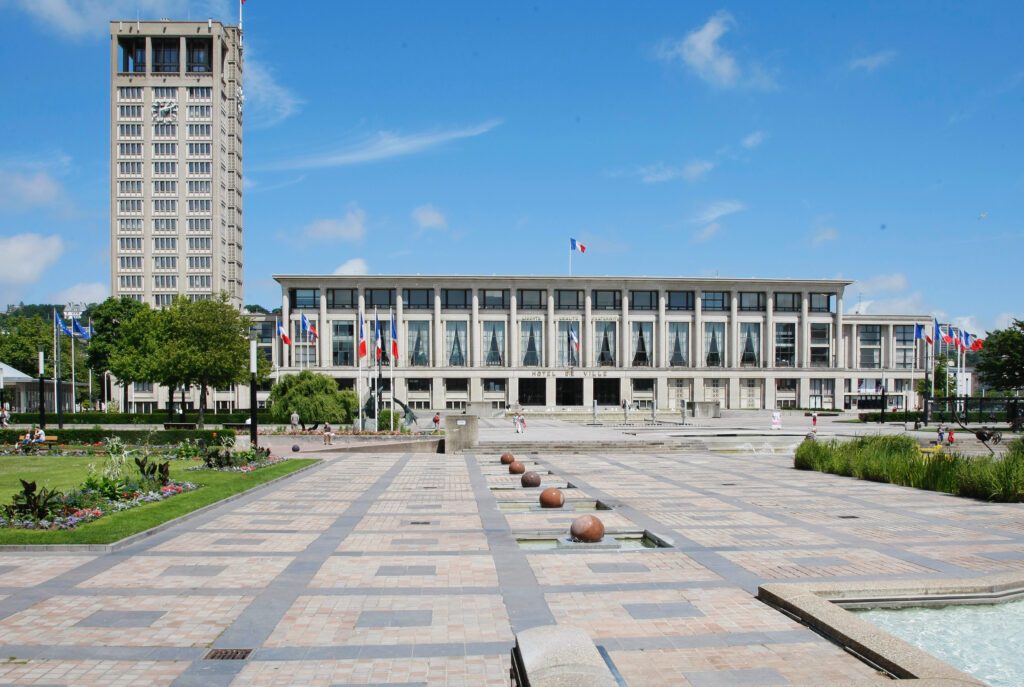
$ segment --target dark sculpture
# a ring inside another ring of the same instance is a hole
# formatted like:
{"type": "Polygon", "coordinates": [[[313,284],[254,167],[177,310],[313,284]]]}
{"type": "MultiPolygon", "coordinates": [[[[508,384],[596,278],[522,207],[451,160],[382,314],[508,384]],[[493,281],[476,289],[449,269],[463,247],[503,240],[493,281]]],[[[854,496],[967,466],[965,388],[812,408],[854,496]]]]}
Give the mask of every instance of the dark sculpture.
{"type": "Polygon", "coordinates": [[[297,444],[296,444],[292,446],[292,451],[295,452],[299,452],[300,450],[300,446],[297,444]]]}
{"type": "Polygon", "coordinates": [[[570,530],[570,535],[573,541],[588,543],[596,543],[601,541],[604,535],[605,531],[604,525],[600,519],[592,515],[584,515],[575,519],[572,523],[570,530]]]}
{"type": "Polygon", "coordinates": [[[530,471],[523,474],[521,480],[521,485],[526,488],[533,488],[541,486],[541,478],[539,474],[532,471],[530,471]]]}

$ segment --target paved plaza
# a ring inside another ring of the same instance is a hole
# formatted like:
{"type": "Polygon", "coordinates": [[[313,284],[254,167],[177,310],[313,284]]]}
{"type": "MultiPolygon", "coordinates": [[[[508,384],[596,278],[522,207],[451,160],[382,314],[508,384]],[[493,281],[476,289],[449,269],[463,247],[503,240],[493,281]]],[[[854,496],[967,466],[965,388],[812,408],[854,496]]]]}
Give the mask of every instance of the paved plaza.
{"type": "MultiPolygon", "coordinates": [[[[0,558],[0,645],[0,685],[271,687],[508,685],[509,650],[517,631],[553,622],[580,627],[605,651],[630,687],[683,686],[870,684],[888,682],[856,658],[754,598],[758,585],[769,581],[860,580],[965,577],[1024,569],[1024,510],[1018,505],[998,505],[793,469],[786,451],[712,452],[692,437],[685,450],[616,449],[607,453],[520,453],[548,484],[565,484],[571,511],[541,511],[530,508],[539,490],[522,490],[489,446],[467,455],[319,453],[323,464],[201,514],[115,553],[1,553],[0,558]],[[611,534],[652,532],[673,547],[572,551],[543,547],[597,501],[612,509],[597,511],[611,534]],[[210,648],[254,650],[246,660],[206,660],[210,648]]],[[[492,446],[513,435],[509,424],[486,421],[481,437],[492,446]]],[[[588,428],[563,426],[564,434],[583,438],[588,428]]],[[[549,422],[543,432],[555,435],[558,423],[549,422]]],[[[610,442],[614,430],[597,433],[610,442]]]]}

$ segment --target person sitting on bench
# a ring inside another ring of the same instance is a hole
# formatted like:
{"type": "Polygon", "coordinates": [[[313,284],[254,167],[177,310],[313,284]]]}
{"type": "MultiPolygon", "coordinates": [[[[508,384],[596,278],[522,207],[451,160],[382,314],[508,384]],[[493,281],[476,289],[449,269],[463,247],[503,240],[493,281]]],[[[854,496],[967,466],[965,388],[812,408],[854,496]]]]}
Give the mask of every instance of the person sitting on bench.
{"type": "Polygon", "coordinates": [[[31,431],[26,434],[22,444],[26,446],[33,444],[40,444],[45,443],[46,438],[45,431],[40,427],[33,425],[31,431]]]}

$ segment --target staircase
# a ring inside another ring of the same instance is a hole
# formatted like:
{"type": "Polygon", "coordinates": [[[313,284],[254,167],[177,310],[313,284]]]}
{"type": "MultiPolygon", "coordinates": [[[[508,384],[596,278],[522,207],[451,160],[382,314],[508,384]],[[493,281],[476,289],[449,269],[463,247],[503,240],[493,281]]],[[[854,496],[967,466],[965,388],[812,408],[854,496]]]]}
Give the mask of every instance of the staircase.
{"type": "Polygon", "coordinates": [[[565,441],[526,441],[506,442],[499,440],[481,440],[474,450],[478,453],[499,453],[509,450],[517,454],[548,454],[555,453],[564,454],[568,453],[585,454],[630,453],[640,452],[648,453],[689,452],[703,453],[709,451],[702,440],[696,438],[688,437],[684,438],[657,440],[625,440],[565,441]]]}

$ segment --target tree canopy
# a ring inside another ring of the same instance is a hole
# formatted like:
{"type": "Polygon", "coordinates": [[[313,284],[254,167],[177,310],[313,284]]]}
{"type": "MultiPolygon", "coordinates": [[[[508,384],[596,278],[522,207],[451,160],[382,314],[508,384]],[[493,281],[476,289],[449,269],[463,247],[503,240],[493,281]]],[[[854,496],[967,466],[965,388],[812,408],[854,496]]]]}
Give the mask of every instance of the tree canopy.
{"type": "MultiPolygon", "coordinates": [[[[89,365],[96,373],[101,374],[111,369],[110,359],[122,335],[121,326],[131,321],[138,312],[150,310],[148,305],[128,297],[115,298],[111,297],[100,304],[91,307],[89,312],[94,332],[88,347],[87,361],[89,365]]],[[[116,374],[119,378],[127,380],[131,378],[116,374]]]]}
{"type": "Polygon", "coordinates": [[[339,391],[335,380],[329,376],[305,370],[298,374],[284,376],[273,386],[268,403],[272,419],[278,422],[287,423],[292,413],[297,412],[303,425],[327,422],[340,423],[351,423],[357,409],[357,403],[354,392],[350,390],[339,391]]]}
{"type": "Polygon", "coordinates": [[[979,354],[976,366],[981,382],[995,389],[1007,391],[1024,389],[1024,320],[1015,320],[1010,327],[989,333],[979,354]]]}

